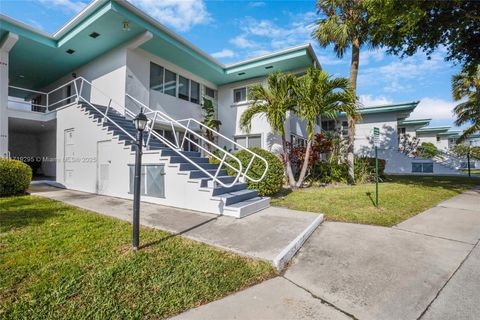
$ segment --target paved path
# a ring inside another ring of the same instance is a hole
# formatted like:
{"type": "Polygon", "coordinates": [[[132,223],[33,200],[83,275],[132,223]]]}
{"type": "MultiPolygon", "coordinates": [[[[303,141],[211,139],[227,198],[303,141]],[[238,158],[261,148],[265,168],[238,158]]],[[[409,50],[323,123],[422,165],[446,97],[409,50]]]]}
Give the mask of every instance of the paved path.
{"type": "MultiPolygon", "coordinates": [[[[295,253],[315,229],[323,221],[323,215],[313,213],[297,211],[276,207],[272,207],[241,219],[186,210],[146,203],[141,204],[141,225],[161,229],[243,255],[268,261],[280,270],[292,258],[295,253]]],[[[56,188],[42,184],[31,186],[30,193],[60,201],[82,208],[127,221],[132,221],[132,201],[130,200],[105,196],[70,190],[56,188]]]]}
{"type": "Polygon", "coordinates": [[[381,320],[396,319],[423,319],[434,320],[480,319],[480,250],[478,243],[480,236],[480,190],[467,192],[444,202],[392,228],[328,222],[323,224],[315,231],[296,256],[285,274],[220,300],[183,313],[176,319],[377,319],[381,320]]]}

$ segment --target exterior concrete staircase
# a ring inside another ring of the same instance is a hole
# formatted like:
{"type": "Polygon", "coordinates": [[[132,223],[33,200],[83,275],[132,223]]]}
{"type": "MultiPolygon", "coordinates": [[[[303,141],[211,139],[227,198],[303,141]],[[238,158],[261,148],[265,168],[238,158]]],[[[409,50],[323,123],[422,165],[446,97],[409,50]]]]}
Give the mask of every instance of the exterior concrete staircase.
{"type": "MultiPolygon", "coordinates": [[[[180,153],[187,157],[206,171],[212,174],[216,173],[219,165],[210,163],[208,158],[202,157],[200,152],[174,150],[152,136],[147,147],[148,152],[158,154],[158,159],[159,163],[163,163],[171,168],[176,168],[176,174],[187,178],[188,183],[197,185],[196,189],[200,192],[208,194],[210,200],[216,202],[220,210],[220,214],[241,218],[248,215],[269,207],[270,202],[270,198],[258,196],[258,190],[248,190],[246,182],[239,181],[228,187],[222,186],[214,182],[204,171],[200,170],[194,165],[180,155],[180,153]]],[[[93,104],[83,103],[79,103],[83,111],[102,127],[105,130],[112,133],[124,147],[129,148],[131,152],[135,151],[134,140],[133,142],[131,136],[135,137],[137,132],[131,120],[118,112],[114,109],[108,109],[104,106],[93,104]],[[111,121],[103,116],[106,112],[111,121]]],[[[227,170],[222,169],[218,172],[217,180],[221,181],[226,184],[231,184],[236,178],[228,175],[227,170]]]]}

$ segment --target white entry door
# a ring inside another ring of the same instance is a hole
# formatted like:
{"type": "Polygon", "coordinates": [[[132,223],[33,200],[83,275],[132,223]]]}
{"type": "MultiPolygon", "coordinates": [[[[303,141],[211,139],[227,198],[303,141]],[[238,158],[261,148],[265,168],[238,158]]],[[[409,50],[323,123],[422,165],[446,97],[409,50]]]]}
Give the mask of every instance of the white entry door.
{"type": "Polygon", "coordinates": [[[97,193],[102,194],[108,194],[110,183],[110,169],[112,158],[112,144],[111,139],[107,141],[99,141],[97,145],[97,193]]]}
{"type": "Polygon", "coordinates": [[[75,154],[74,147],[75,149],[74,136],[74,129],[66,129],[64,132],[64,157],[63,161],[64,165],[64,183],[66,187],[72,186],[74,175],[74,160],[75,154]]]}

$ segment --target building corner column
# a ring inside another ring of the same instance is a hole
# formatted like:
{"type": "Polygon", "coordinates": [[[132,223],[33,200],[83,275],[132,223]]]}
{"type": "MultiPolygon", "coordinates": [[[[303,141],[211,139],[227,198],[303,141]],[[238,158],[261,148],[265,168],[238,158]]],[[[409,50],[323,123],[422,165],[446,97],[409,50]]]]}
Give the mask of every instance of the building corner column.
{"type": "Polygon", "coordinates": [[[9,157],[8,138],[8,96],[9,74],[9,55],[10,51],[18,40],[18,35],[13,33],[9,32],[0,40],[0,157],[9,157]]]}

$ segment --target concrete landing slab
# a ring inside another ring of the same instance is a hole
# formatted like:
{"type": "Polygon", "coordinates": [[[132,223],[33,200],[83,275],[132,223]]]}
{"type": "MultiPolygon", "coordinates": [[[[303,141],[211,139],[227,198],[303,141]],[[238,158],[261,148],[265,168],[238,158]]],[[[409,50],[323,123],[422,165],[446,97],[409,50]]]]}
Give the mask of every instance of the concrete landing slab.
{"type": "Polygon", "coordinates": [[[417,319],[435,297],[438,292],[458,267],[473,247],[469,244],[427,236],[389,228],[343,223],[326,222],[315,231],[293,260],[290,267],[285,273],[285,277],[317,296],[334,305],[339,309],[360,319],[417,319]]]}
{"type": "Polygon", "coordinates": [[[452,319],[459,320],[476,320],[480,318],[480,247],[477,246],[472,252],[468,258],[440,293],[438,297],[426,312],[422,320],[448,320],[452,319]]]}
{"type": "Polygon", "coordinates": [[[301,319],[344,320],[351,319],[341,312],[313,297],[307,292],[281,277],[277,277],[222,299],[191,310],[172,318],[178,320],[202,320],[206,319],[213,320],[226,320],[231,319],[254,320],[262,319],[263,320],[294,320],[301,319]]]}
{"type": "MultiPolygon", "coordinates": [[[[278,269],[281,270],[303,243],[323,220],[323,215],[314,213],[296,211],[278,207],[271,207],[241,219],[174,208],[148,203],[141,203],[141,224],[148,227],[157,228],[177,234],[243,255],[268,261],[278,269]]],[[[132,221],[132,201],[130,200],[70,190],[56,188],[43,185],[31,185],[30,192],[34,195],[42,196],[106,215],[128,221],[132,221]]]]}
{"type": "Polygon", "coordinates": [[[448,208],[439,206],[427,210],[418,215],[411,218],[395,226],[394,228],[453,240],[465,242],[475,245],[480,237],[480,211],[476,211],[454,208],[448,208]]]}

